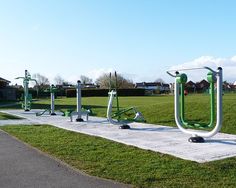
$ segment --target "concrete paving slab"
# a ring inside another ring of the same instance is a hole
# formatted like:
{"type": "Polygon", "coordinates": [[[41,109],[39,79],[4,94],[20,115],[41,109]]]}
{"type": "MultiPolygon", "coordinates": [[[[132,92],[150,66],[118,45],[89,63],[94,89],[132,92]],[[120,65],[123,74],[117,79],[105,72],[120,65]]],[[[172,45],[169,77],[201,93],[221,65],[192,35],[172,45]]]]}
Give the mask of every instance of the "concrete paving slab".
{"type": "MultiPolygon", "coordinates": [[[[36,110],[29,112],[24,112],[21,110],[7,110],[3,112],[26,118],[33,123],[44,124],[49,124],[61,128],[90,135],[102,137],[111,140],[129,145],[135,146],[140,148],[171,155],[176,157],[201,163],[223,159],[236,156],[236,135],[220,133],[211,138],[207,139],[205,143],[192,143],[188,142],[189,135],[182,133],[179,129],[166,126],[138,123],[130,123],[131,129],[127,130],[122,130],[118,128],[118,126],[109,124],[105,118],[95,117],[89,117],[89,122],[70,122],[69,117],[57,116],[50,116],[48,115],[36,117],[35,113],[40,110],[36,110]]],[[[18,120],[14,120],[17,125],[18,120]]]]}

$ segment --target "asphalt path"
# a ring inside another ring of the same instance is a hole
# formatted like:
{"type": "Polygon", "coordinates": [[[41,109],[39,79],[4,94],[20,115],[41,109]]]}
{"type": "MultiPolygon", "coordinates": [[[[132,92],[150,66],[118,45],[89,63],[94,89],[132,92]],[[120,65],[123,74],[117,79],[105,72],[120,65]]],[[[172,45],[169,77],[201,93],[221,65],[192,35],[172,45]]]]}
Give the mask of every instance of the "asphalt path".
{"type": "Polygon", "coordinates": [[[112,181],[89,176],[83,173],[73,169],[69,167],[63,163],[50,157],[43,153],[23,143],[4,132],[0,130],[0,187],[3,188],[78,188],[121,188],[130,187],[130,186],[122,184],[112,181]]]}

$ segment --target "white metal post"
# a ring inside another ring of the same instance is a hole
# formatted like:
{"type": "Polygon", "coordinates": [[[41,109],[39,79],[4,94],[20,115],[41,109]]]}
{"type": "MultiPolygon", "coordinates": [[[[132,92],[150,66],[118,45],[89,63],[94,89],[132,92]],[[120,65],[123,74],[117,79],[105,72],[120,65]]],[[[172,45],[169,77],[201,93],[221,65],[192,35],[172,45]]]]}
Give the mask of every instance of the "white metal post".
{"type": "Polygon", "coordinates": [[[50,115],[56,115],[55,110],[55,94],[53,90],[54,89],[54,85],[51,85],[50,91],[51,95],[51,110],[50,115]]]}
{"type": "Polygon", "coordinates": [[[77,98],[77,117],[76,121],[79,122],[84,121],[82,118],[81,103],[81,83],[79,79],[77,82],[76,94],[77,98]]]}

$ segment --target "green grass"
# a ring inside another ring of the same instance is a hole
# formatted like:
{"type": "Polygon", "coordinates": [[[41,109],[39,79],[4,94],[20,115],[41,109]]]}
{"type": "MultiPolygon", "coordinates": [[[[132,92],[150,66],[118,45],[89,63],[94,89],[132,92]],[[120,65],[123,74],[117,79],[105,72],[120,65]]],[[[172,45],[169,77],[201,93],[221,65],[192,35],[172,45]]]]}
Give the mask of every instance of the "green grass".
{"type": "Polygon", "coordinates": [[[4,130],[24,141],[57,158],[64,161],[75,168],[81,169],[87,173],[96,176],[112,179],[139,187],[223,187],[236,187],[236,158],[232,158],[203,164],[199,164],[195,162],[187,161],[167,155],[140,149],[134,147],[128,146],[101,138],[86,135],[68,131],[50,126],[44,125],[38,126],[10,126],[0,127],[4,130]]]}
{"type": "Polygon", "coordinates": [[[0,112],[0,120],[4,120],[13,119],[22,119],[22,118],[15,116],[9,114],[3,113],[0,112]]]}

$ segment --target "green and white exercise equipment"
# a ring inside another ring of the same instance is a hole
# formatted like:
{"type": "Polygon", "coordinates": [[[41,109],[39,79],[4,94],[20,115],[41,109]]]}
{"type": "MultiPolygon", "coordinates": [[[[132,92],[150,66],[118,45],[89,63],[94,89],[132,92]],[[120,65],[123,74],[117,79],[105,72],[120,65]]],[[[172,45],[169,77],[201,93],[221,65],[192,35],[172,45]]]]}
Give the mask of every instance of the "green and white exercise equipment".
{"type": "Polygon", "coordinates": [[[222,105],[222,82],[223,78],[222,68],[220,67],[216,70],[214,70],[208,67],[200,67],[202,68],[181,69],[177,70],[167,71],[167,72],[170,76],[175,77],[175,120],[178,127],[182,132],[193,135],[189,139],[190,142],[204,142],[204,138],[208,138],[213,136],[219,132],[222,126],[222,112],[223,114],[222,105]],[[184,86],[187,81],[187,75],[184,73],[180,73],[180,71],[197,70],[199,69],[205,69],[209,71],[207,75],[207,79],[210,84],[210,102],[211,106],[210,115],[210,121],[208,124],[204,124],[191,122],[187,122],[185,119],[185,114],[184,101],[185,97],[184,92],[184,86]],[[215,95],[214,86],[216,82],[217,91],[216,122],[216,123],[214,127],[215,111],[215,95]],[[204,131],[194,130],[190,128],[199,128],[203,129],[208,128],[213,128],[209,131],[204,131]],[[171,72],[175,72],[174,74],[171,72]]]}
{"type": "Polygon", "coordinates": [[[82,97],[81,92],[82,84],[81,86],[81,81],[79,80],[77,81],[76,92],[77,103],[77,107],[76,111],[70,113],[70,118],[71,122],[73,121],[73,117],[74,115],[78,116],[76,118],[76,122],[82,122],[85,120],[81,117],[84,116],[86,117],[86,121],[88,121],[89,114],[91,114],[91,110],[87,110],[82,108],[81,101],[82,97]]]}
{"type": "Polygon", "coordinates": [[[55,94],[57,91],[56,85],[55,87],[53,84],[52,84],[49,89],[46,89],[45,92],[50,92],[50,96],[51,100],[50,105],[50,109],[47,109],[41,112],[36,113],[36,116],[40,116],[46,113],[47,111],[49,114],[50,115],[57,115],[55,112],[55,94]]]}
{"type": "Polygon", "coordinates": [[[14,79],[23,79],[24,95],[23,97],[24,99],[22,103],[22,108],[26,111],[30,111],[31,109],[32,100],[32,96],[33,95],[29,94],[29,82],[31,81],[36,83],[37,85],[37,81],[34,79],[32,79],[30,74],[26,69],[25,72],[25,76],[23,77],[18,77],[14,79]]]}
{"type": "Polygon", "coordinates": [[[115,71],[115,86],[116,87],[112,88],[112,77],[110,72],[109,92],[108,94],[109,98],[107,110],[107,118],[110,123],[115,125],[119,125],[120,127],[118,128],[123,129],[130,129],[130,126],[127,124],[130,122],[145,122],[145,120],[142,114],[134,107],[126,108],[124,109],[120,109],[119,102],[118,93],[117,95],[118,88],[118,84],[117,75],[115,71]],[[134,114],[134,117],[132,118],[126,118],[122,120],[121,117],[121,116],[127,114],[125,113],[130,113],[134,114]],[[116,112],[114,113],[112,112],[113,106],[113,100],[116,99],[116,112]]]}

